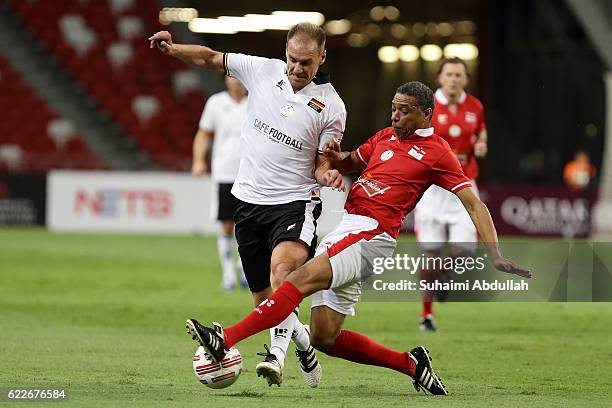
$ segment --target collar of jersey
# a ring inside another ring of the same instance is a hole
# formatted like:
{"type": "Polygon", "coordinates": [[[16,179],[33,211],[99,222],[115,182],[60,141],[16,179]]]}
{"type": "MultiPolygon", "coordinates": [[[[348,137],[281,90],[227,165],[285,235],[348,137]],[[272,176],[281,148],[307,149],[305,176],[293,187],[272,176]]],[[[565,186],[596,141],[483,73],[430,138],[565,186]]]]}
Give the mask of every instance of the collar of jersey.
{"type": "MultiPolygon", "coordinates": [[[[440,88],[438,89],[437,89],[435,93],[435,97],[438,102],[443,105],[448,105],[449,103],[447,98],[444,94],[440,88]]],[[[463,90],[459,98],[458,103],[461,104],[464,102],[467,96],[466,92],[464,91],[463,90]]]]}
{"type": "Polygon", "coordinates": [[[318,70],[314,77],[312,83],[313,81],[316,85],[320,85],[331,82],[330,81],[330,74],[326,73],[322,71],[318,70]]]}
{"type": "MultiPolygon", "coordinates": [[[[311,82],[315,84],[316,85],[320,85],[325,84],[330,82],[330,78],[331,78],[330,74],[324,72],[320,70],[318,70],[315,75],[315,76],[311,82]]],[[[289,76],[286,70],[285,71],[285,76],[289,76]]],[[[306,86],[310,85],[310,83],[307,85],[306,86]]]]}
{"type": "Polygon", "coordinates": [[[428,127],[430,128],[425,128],[417,129],[413,134],[421,137],[428,137],[434,134],[434,128],[432,127],[428,127]]]}

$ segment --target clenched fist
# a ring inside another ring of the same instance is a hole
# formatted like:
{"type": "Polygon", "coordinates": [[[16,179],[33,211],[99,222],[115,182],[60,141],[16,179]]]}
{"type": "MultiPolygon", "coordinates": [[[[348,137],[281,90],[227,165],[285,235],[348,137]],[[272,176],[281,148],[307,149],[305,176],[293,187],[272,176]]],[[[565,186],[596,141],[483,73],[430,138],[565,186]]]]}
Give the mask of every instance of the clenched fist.
{"type": "Polygon", "coordinates": [[[165,54],[172,55],[173,48],[172,35],[167,31],[159,31],[149,38],[150,44],[150,48],[156,47],[165,54]]]}
{"type": "Polygon", "coordinates": [[[321,185],[333,188],[343,192],[346,191],[346,187],[343,178],[341,174],[338,170],[333,169],[325,171],[321,177],[320,183],[321,185]]]}

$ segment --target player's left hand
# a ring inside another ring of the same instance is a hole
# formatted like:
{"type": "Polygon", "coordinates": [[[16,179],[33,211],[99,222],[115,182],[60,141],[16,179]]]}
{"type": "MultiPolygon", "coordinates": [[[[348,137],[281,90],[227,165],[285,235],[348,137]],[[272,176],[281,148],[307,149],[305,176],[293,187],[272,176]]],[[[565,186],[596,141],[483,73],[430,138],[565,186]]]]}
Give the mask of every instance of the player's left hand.
{"type": "Polygon", "coordinates": [[[509,260],[503,257],[500,257],[494,260],[493,259],[493,264],[497,270],[508,273],[517,275],[526,278],[530,278],[534,275],[527,269],[521,266],[516,264],[509,260]]]}
{"type": "Polygon", "coordinates": [[[331,187],[332,189],[336,189],[343,192],[347,190],[343,178],[341,174],[338,170],[333,169],[325,171],[321,177],[321,184],[324,186],[331,187]]]}
{"type": "Polygon", "coordinates": [[[477,141],[474,145],[474,154],[476,158],[481,159],[485,157],[488,151],[487,143],[483,141],[477,141]]]}
{"type": "Polygon", "coordinates": [[[165,54],[172,55],[173,48],[172,35],[167,31],[159,31],[152,36],[147,39],[150,41],[150,48],[156,47],[165,54]]]}

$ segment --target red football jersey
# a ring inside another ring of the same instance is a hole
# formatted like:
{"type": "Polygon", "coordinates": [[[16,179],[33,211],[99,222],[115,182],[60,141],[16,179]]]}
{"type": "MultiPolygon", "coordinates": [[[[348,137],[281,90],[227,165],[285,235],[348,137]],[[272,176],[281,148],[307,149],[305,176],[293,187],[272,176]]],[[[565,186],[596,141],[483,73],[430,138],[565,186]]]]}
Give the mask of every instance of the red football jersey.
{"type": "Polygon", "coordinates": [[[452,150],[457,156],[461,164],[466,175],[471,179],[476,179],[478,175],[478,164],[474,154],[474,145],[481,130],[486,128],[483,105],[477,98],[464,92],[460,97],[457,106],[457,111],[453,114],[449,108],[448,100],[439,88],[435,94],[435,106],[431,124],[434,128],[436,133],[448,142],[452,150]]]}
{"type": "Polygon", "coordinates": [[[350,190],[344,207],[348,213],[366,216],[376,219],[383,230],[395,238],[398,234],[404,218],[415,206],[430,185],[436,184],[454,193],[471,185],[470,180],[463,172],[460,164],[446,141],[434,133],[434,128],[419,129],[407,139],[401,140],[394,135],[393,127],[382,129],[357,149],[356,154],[367,166],[350,190]]]}

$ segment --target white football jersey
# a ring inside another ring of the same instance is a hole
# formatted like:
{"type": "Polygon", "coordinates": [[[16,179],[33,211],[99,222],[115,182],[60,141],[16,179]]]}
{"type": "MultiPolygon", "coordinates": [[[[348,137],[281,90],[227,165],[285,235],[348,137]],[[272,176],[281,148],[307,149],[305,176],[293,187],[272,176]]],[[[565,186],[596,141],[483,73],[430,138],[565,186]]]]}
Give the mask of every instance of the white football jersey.
{"type": "Polygon", "coordinates": [[[309,84],[295,94],[286,73],[286,63],[280,60],[231,53],[223,55],[226,73],[240,80],[249,91],[246,119],[241,134],[241,155],[239,171],[231,193],[242,201],[254,204],[281,204],[299,200],[309,200],[312,192],[321,189],[314,177],[317,153],[329,139],[341,140],[346,124],[346,110],[343,102],[325,76],[318,76],[309,84]]]}
{"type": "Polygon", "coordinates": [[[239,102],[232,98],[226,90],[211,96],[207,101],[199,123],[200,129],[214,133],[211,167],[211,175],[213,180],[218,183],[233,183],[238,173],[240,158],[240,136],[246,115],[247,97],[245,97],[239,102]]]}

